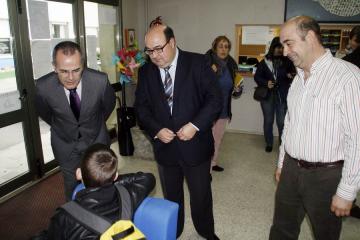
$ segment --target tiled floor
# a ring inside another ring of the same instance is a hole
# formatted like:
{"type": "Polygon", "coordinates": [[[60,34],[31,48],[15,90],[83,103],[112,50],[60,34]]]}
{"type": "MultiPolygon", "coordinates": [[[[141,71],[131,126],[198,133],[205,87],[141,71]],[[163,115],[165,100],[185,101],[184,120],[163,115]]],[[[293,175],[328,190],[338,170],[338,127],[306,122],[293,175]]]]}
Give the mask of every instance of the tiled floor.
{"type": "MultiPolygon", "coordinates": [[[[216,232],[221,239],[248,240],[263,240],[267,239],[272,220],[274,205],[274,195],[276,187],[273,176],[276,164],[277,153],[276,149],[271,153],[264,152],[263,136],[233,133],[226,133],[220,150],[219,161],[219,165],[225,168],[224,172],[214,172],[212,184],[213,194],[215,226],[216,232]]],[[[112,144],[112,149],[116,152],[119,157],[119,173],[124,173],[140,171],[154,173],[157,179],[156,187],[152,196],[162,197],[162,193],[159,180],[156,163],[148,157],[144,158],[148,150],[144,151],[139,151],[139,145],[135,143],[135,153],[133,157],[124,157],[119,155],[118,142],[112,144]]],[[[203,239],[195,232],[190,215],[188,190],[185,183],[185,225],[183,233],[178,240],[192,240],[203,239]]],[[[360,235],[360,220],[352,218],[344,218],[341,240],[358,240],[360,235]]],[[[312,240],[313,238],[310,228],[308,218],[302,223],[302,228],[299,240],[312,240]]],[[[0,164],[0,170],[8,169],[9,173],[0,174],[1,177],[10,176],[10,172],[21,169],[21,163],[16,162],[16,156],[13,161],[8,161],[6,168],[0,164]]],[[[143,138],[141,148],[146,149],[146,142],[143,138]]],[[[17,152],[16,148],[22,148],[21,143],[11,150],[17,152]]],[[[6,152],[0,149],[1,156],[6,152]]],[[[140,136],[133,136],[136,139],[140,136]]],[[[44,131],[43,134],[49,134],[44,131]]],[[[7,158],[1,157],[2,160],[7,158]]]]}
{"type": "MultiPolygon", "coordinates": [[[[224,172],[214,172],[212,184],[213,194],[215,226],[216,232],[221,239],[226,240],[264,240],[268,239],[269,230],[271,225],[274,207],[274,195],[276,187],[273,176],[276,164],[277,153],[276,149],[271,153],[266,153],[264,149],[263,136],[233,133],[226,133],[220,150],[219,165],[225,168],[224,172]]],[[[146,160],[136,157],[123,157],[119,156],[120,160],[119,172],[122,173],[140,171],[149,172],[153,172],[157,179],[157,184],[153,195],[161,197],[162,193],[158,176],[156,163],[150,160],[146,160]]],[[[193,240],[202,239],[196,232],[194,228],[190,217],[189,200],[188,192],[185,185],[185,203],[186,207],[184,232],[178,240],[193,240]]],[[[346,218],[344,220],[341,240],[356,240],[360,239],[360,219],[346,218]]],[[[300,240],[312,240],[313,238],[309,225],[308,218],[303,222],[301,233],[299,237],[300,240]]],[[[112,147],[118,153],[118,146],[116,142],[112,147]]]]}

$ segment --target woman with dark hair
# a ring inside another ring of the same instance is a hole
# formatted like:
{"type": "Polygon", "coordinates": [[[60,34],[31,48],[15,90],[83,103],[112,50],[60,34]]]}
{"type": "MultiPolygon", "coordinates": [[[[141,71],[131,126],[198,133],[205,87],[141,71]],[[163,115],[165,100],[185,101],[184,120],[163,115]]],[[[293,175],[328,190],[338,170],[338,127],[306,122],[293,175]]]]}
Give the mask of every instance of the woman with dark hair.
{"type": "Polygon", "coordinates": [[[219,36],[215,38],[212,44],[212,48],[206,52],[206,58],[209,64],[217,76],[217,78],[221,87],[223,99],[223,107],[219,117],[214,124],[212,130],[213,133],[215,150],[212,159],[211,170],[218,171],[223,171],[224,169],[217,165],[217,160],[218,152],[225,130],[227,122],[231,119],[231,96],[240,97],[242,90],[242,85],[234,87],[236,74],[238,73],[238,69],[237,65],[235,61],[229,54],[231,47],[231,43],[229,39],[225,36],[219,36]]]}
{"type": "Polygon", "coordinates": [[[270,93],[267,99],[260,102],[264,118],[263,128],[266,145],[265,152],[271,152],[273,147],[273,125],[275,116],[276,114],[276,121],[279,133],[279,138],[281,143],[281,137],[284,124],[284,120],[287,109],[287,105],[286,101],[287,95],[292,79],[296,73],[296,69],[292,63],[288,58],[283,56],[283,47],[280,41],[279,37],[275,37],[272,41],[268,52],[263,60],[258,64],[254,79],[258,86],[267,86],[270,93]]]}
{"type": "Polygon", "coordinates": [[[360,68],[360,25],[356,26],[351,30],[351,31],[349,35],[349,44],[350,50],[351,52],[342,59],[344,60],[352,63],[355,65],[360,68]]]}

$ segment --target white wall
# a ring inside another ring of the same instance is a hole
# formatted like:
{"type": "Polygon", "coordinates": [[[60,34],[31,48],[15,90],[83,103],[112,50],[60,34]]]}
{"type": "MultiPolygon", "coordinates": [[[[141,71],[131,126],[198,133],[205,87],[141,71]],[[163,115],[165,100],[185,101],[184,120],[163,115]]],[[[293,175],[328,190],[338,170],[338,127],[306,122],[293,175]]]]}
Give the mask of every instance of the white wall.
{"type": "Polygon", "coordinates": [[[213,0],[148,0],[148,20],[149,22],[156,17],[161,16],[165,23],[173,28],[177,41],[179,47],[190,51],[199,52],[204,52],[210,48],[212,41],[216,36],[226,34],[233,43],[235,42],[235,24],[279,24],[283,22],[285,4],[285,0],[222,0],[224,1],[213,0]]]}
{"type": "MultiPolygon", "coordinates": [[[[164,22],[173,28],[178,45],[181,49],[196,52],[204,53],[209,49],[214,38],[219,35],[227,35],[234,45],[235,43],[235,24],[281,24],[284,18],[285,0],[225,0],[221,1],[211,0],[140,0],[133,1],[129,0],[123,0],[123,4],[136,4],[137,9],[132,9],[132,15],[144,13],[145,18],[143,32],[138,32],[137,37],[143,37],[147,28],[148,23],[158,16],[162,16],[164,22]]],[[[245,78],[245,92],[241,98],[233,101],[233,119],[228,128],[228,130],[262,134],[262,123],[263,119],[259,103],[252,100],[253,88],[255,84],[252,78],[245,78]]],[[[140,26],[141,19],[139,15],[136,23],[140,26]]],[[[235,45],[230,54],[234,56],[235,45]]],[[[141,49],[145,46],[139,41],[141,49]]],[[[130,20],[130,19],[124,19],[124,23],[130,20]]]]}
{"type": "Polygon", "coordinates": [[[124,29],[128,28],[135,29],[136,41],[137,39],[140,49],[143,49],[144,45],[144,36],[146,29],[146,22],[145,1],[147,0],[124,0],[122,1],[122,5],[123,11],[122,9],[123,19],[123,27],[124,29]]]}

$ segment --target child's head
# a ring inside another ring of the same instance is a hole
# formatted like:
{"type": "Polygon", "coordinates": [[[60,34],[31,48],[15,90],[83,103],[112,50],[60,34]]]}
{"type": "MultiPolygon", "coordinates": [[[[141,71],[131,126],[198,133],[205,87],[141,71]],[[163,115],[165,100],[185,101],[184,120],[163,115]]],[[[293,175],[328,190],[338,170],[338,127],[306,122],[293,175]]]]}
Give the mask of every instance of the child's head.
{"type": "Polygon", "coordinates": [[[89,147],[85,152],[80,165],[76,172],[78,179],[82,179],[85,187],[99,187],[105,185],[103,184],[112,183],[117,177],[117,166],[118,162],[115,154],[110,148],[105,145],[97,143],[89,147]]]}

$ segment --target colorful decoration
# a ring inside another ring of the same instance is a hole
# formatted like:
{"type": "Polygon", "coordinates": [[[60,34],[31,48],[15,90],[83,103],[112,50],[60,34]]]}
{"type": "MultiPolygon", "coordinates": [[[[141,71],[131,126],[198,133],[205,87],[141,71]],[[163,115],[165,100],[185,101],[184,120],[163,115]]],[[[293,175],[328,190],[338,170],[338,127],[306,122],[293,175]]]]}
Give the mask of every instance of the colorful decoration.
{"type": "Polygon", "coordinates": [[[115,66],[116,64],[116,69],[120,74],[120,78],[119,80],[121,84],[128,83],[132,81],[132,78],[134,74],[135,69],[141,66],[146,62],[144,53],[138,49],[136,42],[133,47],[120,49],[117,53],[112,56],[112,61],[115,66]]]}

